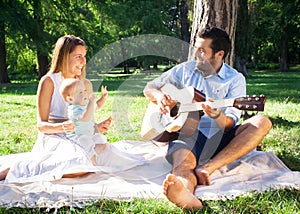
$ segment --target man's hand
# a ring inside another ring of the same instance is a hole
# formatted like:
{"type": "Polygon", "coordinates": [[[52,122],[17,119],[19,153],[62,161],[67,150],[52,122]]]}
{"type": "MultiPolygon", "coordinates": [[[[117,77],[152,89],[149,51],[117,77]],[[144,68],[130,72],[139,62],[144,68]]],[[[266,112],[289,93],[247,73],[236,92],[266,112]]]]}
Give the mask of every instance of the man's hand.
{"type": "Polygon", "coordinates": [[[169,95],[165,94],[161,94],[163,95],[157,99],[157,104],[161,112],[161,113],[165,114],[169,113],[172,108],[173,108],[176,103],[176,101],[172,99],[169,95]]]}
{"type": "MultiPolygon", "coordinates": [[[[210,117],[214,119],[218,118],[222,112],[221,109],[216,109],[211,107],[210,105],[204,103],[202,104],[201,104],[203,111],[210,117]]],[[[207,99],[211,102],[215,101],[211,98],[207,99]]]]}

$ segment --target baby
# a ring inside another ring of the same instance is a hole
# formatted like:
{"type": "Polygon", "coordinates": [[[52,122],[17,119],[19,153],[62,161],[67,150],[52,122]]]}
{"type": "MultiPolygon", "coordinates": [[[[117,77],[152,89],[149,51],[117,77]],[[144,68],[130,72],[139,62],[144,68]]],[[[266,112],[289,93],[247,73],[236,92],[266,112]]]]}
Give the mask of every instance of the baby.
{"type": "Polygon", "coordinates": [[[101,86],[101,98],[98,100],[95,94],[88,95],[83,81],[76,79],[64,79],[60,88],[60,92],[65,101],[69,103],[68,110],[68,116],[70,120],[74,121],[75,125],[74,132],[67,135],[67,137],[78,144],[84,149],[94,165],[102,166],[104,170],[110,172],[124,170],[145,163],[145,159],[139,156],[124,152],[119,150],[111,144],[108,143],[106,137],[99,133],[95,133],[94,124],[94,109],[101,109],[105,102],[108,96],[106,86],[101,86]]]}

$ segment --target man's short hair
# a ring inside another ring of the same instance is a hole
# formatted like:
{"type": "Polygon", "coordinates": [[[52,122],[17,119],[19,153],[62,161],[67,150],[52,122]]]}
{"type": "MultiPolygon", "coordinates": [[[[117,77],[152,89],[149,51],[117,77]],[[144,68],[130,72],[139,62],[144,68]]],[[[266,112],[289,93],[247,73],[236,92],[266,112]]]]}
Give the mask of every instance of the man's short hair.
{"type": "Polygon", "coordinates": [[[202,29],[198,32],[197,36],[200,38],[207,39],[212,39],[211,47],[213,51],[213,53],[215,53],[221,50],[225,51],[224,52],[223,60],[226,57],[231,47],[231,41],[226,31],[220,28],[214,27],[208,27],[203,29],[202,29]]]}

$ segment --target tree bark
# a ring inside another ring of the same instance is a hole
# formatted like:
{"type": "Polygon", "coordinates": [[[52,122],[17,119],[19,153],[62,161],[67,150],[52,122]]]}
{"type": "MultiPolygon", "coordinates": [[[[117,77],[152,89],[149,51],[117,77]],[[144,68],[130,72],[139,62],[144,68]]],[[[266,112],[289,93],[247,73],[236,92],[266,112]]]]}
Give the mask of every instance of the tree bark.
{"type": "Polygon", "coordinates": [[[181,0],[179,5],[180,17],[181,33],[181,39],[186,42],[189,42],[190,38],[190,31],[189,33],[190,24],[188,20],[188,11],[187,0],[181,0]]]}
{"type": "Polygon", "coordinates": [[[48,59],[46,55],[42,53],[38,50],[37,50],[38,66],[39,70],[38,68],[38,77],[39,79],[47,73],[48,69],[48,59]]]}
{"type": "Polygon", "coordinates": [[[190,43],[191,45],[189,53],[189,59],[192,59],[194,56],[194,51],[193,51],[196,38],[198,31],[203,28],[210,26],[215,26],[224,29],[228,34],[232,42],[230,51],[228,55],[225,60],[226,63],[233,66],[234,62],[235,42],[235,37],[236,25],[238,6],[238,0],[194,0],[194,9],[193,22],[190,43]]]}
{"type": "Polygon", "coordinates": [[[250,30],[248,10],[248,0],[239,0],[239,5],[236,25],[235,53],[235,68],[246,77],[250,77],[247,71],[246,64],[249,57],[248,58],[249,42],[249,37],[251,30],[250,30]]]}
{"type": "Polygon", "coordinates": [[[5,27],[3,19],[0,19],[1,20],[0,23],[0,83],[10,83],[10,80],[8,76],[6,60],[6,52],[5,35],[5,27]]]}
{"type": "Polygon", "coordinates": [[[287,72],[288,70],[288,62],[287,64],[288,56],[287,39],[286,33],[283,33],[280,43],[280,49],[279,66],[279,71],[282,72],[287,72]]]}
{"type": "Polygon", "coordinates": [[[41,2],[38,0],[34,0],[34,19],[36,22],[36,27],[30,34],[31,38],[33,38],[34,42],[35,42],[37,51],[38,67],[38,77],[39,79],[47,73],[48,67],[48,63],[47,50],[44,48],[47,47],[45,43],[46,39],[44,36],[45,35],[44,30],[44,25],[41,17],[41,13],[42,9],[41,2]]]}

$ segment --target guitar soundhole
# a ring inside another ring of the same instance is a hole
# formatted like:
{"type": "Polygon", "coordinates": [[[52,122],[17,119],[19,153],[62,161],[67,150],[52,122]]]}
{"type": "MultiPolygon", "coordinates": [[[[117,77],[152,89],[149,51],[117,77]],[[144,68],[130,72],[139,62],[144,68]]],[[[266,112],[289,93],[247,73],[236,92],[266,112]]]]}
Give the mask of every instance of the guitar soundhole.
{"type": "Polygon", "coordinates": [[[177,102],[175,106],[171,109],[170,114],[171,117],[174,117],[178,115],[179,108],[180,106],[180,102],[177,102]]]}

